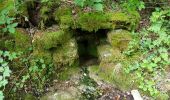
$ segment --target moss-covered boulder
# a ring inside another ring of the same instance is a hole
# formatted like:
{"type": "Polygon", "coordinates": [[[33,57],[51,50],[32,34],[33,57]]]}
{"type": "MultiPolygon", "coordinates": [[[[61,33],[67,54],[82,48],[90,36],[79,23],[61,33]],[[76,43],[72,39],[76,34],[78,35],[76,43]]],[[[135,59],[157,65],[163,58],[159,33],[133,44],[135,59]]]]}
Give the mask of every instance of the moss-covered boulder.
{"type": "Polygon", "coordinates": [[[118,48],[113,48],[111,45],[107,44],[102,44],[98,46],[98,50],[99,60],[101,61],[100,65],[103,66],[110,66],[110,64],[121,61],[123,60],[124,56],[125,55],[121,54],[120,50],[116,49],[118,48]]]}
{"type": "Polygon", "coordinates": [[[93,31],[97,31],[99,29],[109,29],[113,26],[115,26],[114,23],[110,23],[110,15],[108,14],[96,12],[95,14],[95,12],[91,13],[82,13],[84,12],[78,14],[78,18],[75,19],[77,19],[76,22],[76,28],[81,28],[83,30],[91,32],[93,31]]]}
{"type": "Polygon", "coordinates": [[[137,28],[140,20],[140,16],[138,12],[136,11],[132,11],[128,12],[124,13],[126,12],[114,12],[110,14],[110,20],[113,24],[114,22],[116,26],[115,25],[115,29],[123,29],[132,30],[137,28]]]}
{"type": "Polygon", "coordinates": [[[55,68],[53,69],[57,72],[55,73],[58,74],[66,68],[74,66],[77,66],[78,62],[78,58],[77,43],[75,39],[72,35],[73,33],[71,31],[65,30],[49,30],[49,29],[44,32],[40,32],[35,35],[33,43],[34,47],[33,50],[33,54],[32,54],[34,58],[38,58],[46,60],[45,61],[45,63],[50,64],[48,63],[53,63],[53,64],[55,68]]]}
{"type": "Polygon", "coordinates": [[[122,54],[120,50],[111,46],[112,45],[106,44],[100,44],[98,47],[98,53],[100,62],[99,66],[91,67],[89,69],[91,74],[98,75],[99,79],[101,79],[112,84],[121,90],[126,91],[124,90],[128,90],[132,88],[134,88],[133,87],[135,83],[131,80],[136,77],[133,77],[133,75],[127,74],[124,69],[124,67],[125,67],[123,62],[126,62],[126,56],[122,54]]]}
{"type": "Polygon", "coordinates": [[[77,44],[74,38],[72,39],[71,39],[59,48],[54,51],[53,56],[53,62],[55,66],[56,69],[58,69],[71,66],[77,66],[78,60],[78,51],[77,44]]]}
{"type": "Polygon", "coordinates": [[[71,37],[71,33],[60,30],[58,31],[54,31],[50,32],[46,31],[48,32],[43,32],[42,35],[41,35],[35,39],[34,43],[33,43],[35,48],[47,50],[52,49],[56,49],[68,41],[71,37]]]}
{"type": "Polygon", "coordinates": [[[98,31],[100,29],[108,29],[123,28],[129,30],[136,29],[136,28],[138,24],[140,19],[140,14],[139,16],[138,12],[131,12],[127,13],[121,12],[108,12],[110,11],[102,12],[84,12],[80,10],[77,11],[78,12],[73,12],[74,10],[76,11],[76,9],[73,10],[73,11],[69,8],[71,7],[63,6],[61,7],[59,7],[54,14],[55,20],[58,21],[59,21],[61,27],[62,26],[63,28],[63,25],[67,27],[67,28],[70,27],[73,29],[77,29],[78,28],[82,30],[91,32],[94,31],[98,31]]]}
{"type": "Polygon", "coordinates": [[[108,39],[111,44],[113,47],[118,49],[122,51],[126,50],[128,47],[129,42],[132,40],[131,33],[129,31],[120,29],[118,30],[114,30],[108,33],[108,39]]]}
{"type": "Polygon", "coordinates": [[[133,82],[133,78],[134,80],[135,78],[133,75],[125,73],[123,69],[122,64],[118,63],[113,63],[115,64],[109,67],[103,67],[102,70],[100,66],[90,66],[88,69],[90,73],[91,77],[92,75],[91,79],[92,78],[94,77],[95,79],[104,81],[104,82],[112,84],[114,86],[116,87],[114,88],[117,88],[123,91],[128,91],[134,88],[135,88],[136,84],[137,83],[133,82]]]}

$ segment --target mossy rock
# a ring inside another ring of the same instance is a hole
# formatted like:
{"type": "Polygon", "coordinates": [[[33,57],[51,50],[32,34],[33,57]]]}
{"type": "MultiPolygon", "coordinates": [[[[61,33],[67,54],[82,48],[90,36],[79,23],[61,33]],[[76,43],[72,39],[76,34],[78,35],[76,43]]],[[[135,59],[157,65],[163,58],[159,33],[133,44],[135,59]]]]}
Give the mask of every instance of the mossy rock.
{"type": "Polygon", "coordinates": [[[123,60],[124,56],[125,55],[121,54],[120,50],[111,46],[112,45],[106,44],[100,44],[98,47],[98,51],[99,59],[101,62],[102,63],[106,63],[107,64],[111,62],[118,62],[123,60]]]}
{"type": "Polygon", "coordinates": [[[108,33],[108,37],[109,41],[113,47],[117,48],[122,51],[126,50],[128,47],[129,43],[132,39],[131,34],[129,31],[125,30],[124,30],[118,29],[120,30],[114,30],[108,33]]]}
{"type": "Polygon", "coordinates": [[[131,58],[126,57],[119,49],[110,45],[105,43],[106,44],[100,44],[98,47],[98,51],[100,63],[98,67],[96,68],[92,68],[92,72],[96,73],[101,78],[105,81],[106,81],[113,84],[117,87],[122,90],[129,90],[133,88],[134,87],[136,87],[138,83],[135,80],[134,82],[132,81],[136,78],[132,76],[134,75],[126,73],[124,68],[131,64],[129,63],[132,62],[139,58],[139,56],[134,56],[131,58]]]}
{"type": "Polygon", "coordinates": [[[108,29],[112,27],[112,23],[109,22],[109,20],[110,16],[104,13],[95,12],[91,13],[90,12],[88,13],[80,13],[79,12],[78,17],[76,21],[76,28],[81,28],[83,30],[91,32],[93,31],[97,31],[99,29],[108,29]]]}
{"type": "Polygon", "coordinates": [[[78,58],[78,50],[76,41],[73,37],[73,39],[71,39],[63,45],[61,45],[61,47],[55,50],[53,54],[53,63],[55,67],[56,71],[58,69],[64,69],[62,68],[67,67],[75,65],[77,62],[76,62],[78,58]]]}
{"type": "Polygon", "coordinates": [[[169,94],[163,93],[159,93],[156,97],[156,99],[154,100],[169,100],[170,98],[168,95],[169,94]]]}
{"type": "Polygon", "coordinates": [[[115,12],[111,13],[110,21],[115,22],[113,23],[117,23],[116,24],[115,28],[117,29],[121,29],[122,27],[122,29],[133,30],[137,28],[140,20],[140,16],[138,12],[136,11],[131,11],[126,13],[120,12],[115,12]]]}
{"type": "MultiPolygon", "coordinates": [[[[70,67],[66,67],[62,72],[58,73],[57,78],[60,80],[64,80],[62,81],[67,80],[68,80],[73,76],[79,73],[80,72],[80,68],[78,66],[77,68],[78,64],[77,62],[77,66],[75,62],[75,65],[74,65],[70,67]]],[[[56,77],[55,75],[54,77],[56,77]]]]}
{"type": "Polygon", "coordinates": [[[43,32],[43,35],[36,39],[35,40],[33,44],[34,44],[34,48],[37,49],[42,49],[47,50],[56,48],[61,47],[59,46],[65,43],[71,38],[71,34],[68,32],[64,32],[66,31],[58,30],[60,31],[45,32],[43,32]]]}
{"type": "Polygon", "coordinates": [[[36,100],[37,98],[31,94],[25,94],[23,98],[25,99],[23,100],[36,100]]]}
{"type": "Polygon", "coordinates": [[[32,47],[31,42],[31,38],[28,33],[27,31],[26,33],[26,30],[22,28],[17,28],[15,33],[13,35],[12,33],[11,39],[6,40],[5,42],[5,46],[8,50],[12,51],[16,51],[19,52],[17,51],[25,52],[30,51],[28,50],[32,47]]]}
{"type": "Polygon", "coordinates": [[[138,24],[139,24],[140,16],[138,12],[132,12],[127,14],[122,12],[107,12],[103,13],[99,12],[89,12],[87,13],[79,13],[77,18],[76,23],[77,28],[81,28],[83,30],[90,31],[88,32],[97,31],[99,29],[111,29],[124,28],[129,30],[136,29],[138,24]]]}
{"type": "Polygon", "coordinates": [[[116,63],[112,64],[112,66],[106,67],[101,68],[100,66],[95,66],[89,67],[89,72],[94,75],[97,75],[98,79],[99,79],[105,82],[112,84],[117,88],[123,91],[129,91],[133,88],[135,88],[136,84],[137,83],[133,82],[134,78],[133,75],[128,74],[127,75],[124,71],[120,63],[116,63]]]}
{"type": "Polygon", "coordinates": [[[138,12],[131,12],[127,13],[121,12],[87,12],[77,11],[79,12],[75,15],[72,14],[72,11],[70,7],[62,6],[63,7],[59,7],[54,14],[56,22],[57,21],[59,21],[61,26],[67,26],[67,28],[72,27],[70,28],[76,29],[78,28],[83,30],[86,31],[92,32],[93,31],[98,31],[100,29],[109,29],[122,28],[126,29],[125,28],[129,30],[136,29],[138,24],[139,24],[140,16],[138,12]]]}

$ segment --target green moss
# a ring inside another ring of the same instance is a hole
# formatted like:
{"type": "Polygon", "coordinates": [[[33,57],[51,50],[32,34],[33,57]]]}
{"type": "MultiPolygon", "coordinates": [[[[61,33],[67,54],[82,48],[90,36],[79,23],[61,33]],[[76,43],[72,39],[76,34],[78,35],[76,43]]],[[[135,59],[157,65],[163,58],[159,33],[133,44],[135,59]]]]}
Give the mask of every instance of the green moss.
{"type": "Polygon", "coordinates": [[[60,30],[61,31],[48,32],[44,32],[41,38],[36,39],[34,42],[34,48],[43,49],[47,50],[56,48],[61,47],[59,46],[65,43],[71,38],[71,34],[60,30]]]}
{"type": "Polygon", "coordinates": [[[58,8],[54,13],[55,20],[58,21],[60,20],[62,16],[71,16],[72,15],[72,11],[70,7],[62,6],[58,8]]]}
{"type": "Polygon", "coordinates": [[[124,30],[114,30],[108,33],[108,37],[109,41],[113,47],[117,48],[122,51],[126,50],[128,47],[129,42],[132,40],[131,35],[132,34],[128,31],[124,30]]]}
{"type": "Polygon", "coordinates": [[[135,55],[130,57],[126,57],[119,49],[111,46],[112,45],[106,44],[100,44],[98,47],[98,51],[100,62],[99,67],[92,69],[92,73],[93,72],[99,75],[99,77],[103,79],[103,80],[113,84],[117,87],[122,90],[127,90],[131,89],[135,87],[137,87],[137,81],[134,76],[135,75],[126,73],[124,68],[129,67],[129,65],[135,61],[135,60],[139,59],[140,55],[138,54],[135,55]],[[135,80],[134,82],[132,81],[135,80]]]}
{"type": "Polygon", "coordinates": [[[16,29],[16,33],[14,35],[15,41],[14,39],[15,43],[15,50],[18,51],[28,51],[31,46],[31,38],[27,32],[25,31],[27,30],[22,29],[18,29],[20,28],[16,29]]]}
{"type": "Polygon", "coordinates": [[[25,99],[23,100],[35,100],[38,99],[31,94],[25,94],[23,98],[25,99]]]}
{"type": "Polygon", "coordinates": [[[9,15],[12,16],[10,15],[15,15],[14,10],[15,9],[14,4],[14,0],[3,0],[1,1],[0,2],[0,11],[5,10],[3,9],[8,10],[10,10],[9,15]]]}
{"type": "Polygon", "coordinates": [[[134,75],[126,74],[122,68],[119,69],[119,72],[117,72],[115,66],[117,67],[115,63],[113,64],[111,65],[113,66],[103,66],[103,68],[102,68],[99,66],[93,67],[95,66],[90,67],[89,69],[90,73],[97,74],[99,78],[97,79],[104,80],[106,82],[113,84],[113,86],[115,86],[119,89],[123,91],[125,91],[129,90],[133,88],[135,84],[133,81],[134,77],[132,76],[134,75]]]}
{"type": "Polygon", "coordinates": [[[55,66],[55,68],[56,70],[61,69],[63,69],[65,67],[73,66],[78,58],[77,45],[75,39],[70,39],[67,43],[63,45],[59,48],[54,51],[53,56],[53,62],[55,66]]]}
{"type": "Polygon", "coordinates": [[[1,50],[4,49],[5,45],[4,40],[0,39],[0,48],[1,50]]]}
{"type": "Polygon", "coordinates": [[[111,14],[110,17],[111,15],[110,20],[111,21],[114,23],[116,23],[116,24],[115,28],[119,28],[120,30],[120,28],[124,29],[125,28],[129,30],[131,30],[136,29],[138,25],[140,20],[140,16],[138,12],[136,11],[132,11],[130,12],[126,13],[120,12],[109,13],[111,14]]]}
{"type": "Polygon", "coordinates": [[[20,52],[18,51],[26,52],[30,49],[31,45],[31,38],[28,34],[25,29],[19,28],[17,28],[15,34],[14,34],[11,36],[9,37],[12,37],[6,40],[5,41],[5,48],[6,48],[11,51],[15,51],[20,52]]]}
{"type": "Polygon", "coordinates": [[[115,12],[113,13],[112,13],[111,17],[111,21],[120,22],[130,22],[127,20],[129,20],[128,16],[124,13],[120,12],[115,12]]]}
{"type": "Polygon", "coordinates": [[[159,93],[157,97],[156,96],[156,100],[169,100],[169,98],[168,94],[163,93],[159,93]]]}
{"type": "Polygon", "coordinates": [[[95,13],[79,13],[77,20],[76,26],[78,27],[76,28],[81,28],[83,30],[90,31],[88,32],[97,31],[99,29],[108,29],[112,27],[112,23],[109,22],[109,16],[107,14],[103,13],[99,13],[95,12],[97,13],[93,12],[95,13]]]}
{"type": "Polygon", "coordinates": [[[52,53],[50,51],[44,50],[33,50],[32,57],[32,59],[43,59],[45,62],[45,64],[51,64],[52,62],[52,53]]]}
{"type": "Polygon", "coordinates": [[[77,28],[81,28],[83,30],[89,31],[89,32],[93,31],[97,31],[99,29],[110,29],[121,28],[125,28],[129,30],[131,30],[137,28],[138,22],[139,24],[140,17],[138,13],[139,12],[134,12],[126,14],[127,13],[119,12],[108,12],[104,13],[92,12],[94,13],[90,12],[92,13],[79,13],[78,15],[76,24],[77,28]]]}
{"type": "Polygon", "coordinates": [[[98,46],[98,52],[99,58],[101,62],[102,66],[104,64],[109,64],[111,62],[119,62],[123,60],[124,56],[125,55],[122,55],[119,49],[113,47],[108,44],[102,44],[98,46]]]}
{"type": "Polygon", "coordinates": [[[126,14],[131,16],[129,16],[130,24],[128,28],[129,30],[133,30],[137,29],[138,26],[141,18],[139,12],[135,11],[128,11],[130,12],[126,14]]]}
{"type": "Polygon", "coordinates": [[[60,27],[64,29],[66,29],[70,27],[74,27],[74,22],[72,16],[68,15],[63,15],[65,16],[61,16],[60,19],[60,27]]]}
{"type": "Polygon", "coordinates": [[[63,28],[67,28],[72,26],[73,28],[74,24],[73,18],[72,14],[72,11],[70,7],[66,6],[62,6],[60,7],[54,12],[54,16],[55,20],[59,22],[60,23],[60,27],[63,28]]]}
{"type": "Polygon", "coordinates": [[[5,47],[6,48],[10,51],[15,51],[14,47],[15,49],[15,44],[14,40],[8,40],[4,41],[5,45],[4,43],[5,47]]]}
{"type": "Polygon", "coordinates": [[[77,65],[74,66],[65,68],[61,73],[59,73],[57,78],[60,80],[66,80],[70,79],[73,75],[75,75],[79,73],[80,69],[81,68],[77,67],[77,65]]]}
{"type": "Polygon", "coordinates": [[[58,8],[54,14],[55,20],[59,22],[61,27],[66,27],[66,28],[70,27],[74,29],[80,28],[80,29],[91,32],[93,31],[97,31],[99,29],[109,29],[122,28],[126,29],[125,28],[129,30],[136,29],[138,22],[139,24],[140,17],[138,12],[132,11],[128,13],[120,12],[108,12],[110,11],[102,12],[87,12],[77,11],[78,13],[74,16],[70,7],[64,6],[62,6],[58,8]]]}

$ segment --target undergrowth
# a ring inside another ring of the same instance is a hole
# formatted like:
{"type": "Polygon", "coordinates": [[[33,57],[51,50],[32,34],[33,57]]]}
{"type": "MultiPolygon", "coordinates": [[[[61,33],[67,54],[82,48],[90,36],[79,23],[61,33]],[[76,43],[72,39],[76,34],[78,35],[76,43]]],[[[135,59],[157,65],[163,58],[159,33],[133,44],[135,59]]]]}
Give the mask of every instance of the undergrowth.
{"type": "Polygon", "coordinates": [[[170,47],[170,34],[169,30],[170,22],[169,23],[170,10],[165,10],[158,8],[153,12],[151,17],[150,18],[151,25],[141,31],[142,32],[135,33],[133,34],[137,36],[136,37],[141,38],[140,41],[136,38],[136,41],[134,38],[131,42],[129,48],[129,50],[124,53],[129,56],[133,55],[133,53],[141,51],[141,52],[143,55],[140,60],[136,62],[127,68],[126,71],[128,73],[133,73],[135,72],[138,78],[139,81],[140,79],[139,88],[147,93],[149,93],[152,97],[156,97],[159,93],[159,91],[156,87],[157,80],[155,77],[165,71],[165,70],[169,65],[170,67],[170,61],[169,63],[170,57],[169,53],[170,47]],[[140,44],[138,48],[136,50],[136,43],[138,43],[140,44]]]}

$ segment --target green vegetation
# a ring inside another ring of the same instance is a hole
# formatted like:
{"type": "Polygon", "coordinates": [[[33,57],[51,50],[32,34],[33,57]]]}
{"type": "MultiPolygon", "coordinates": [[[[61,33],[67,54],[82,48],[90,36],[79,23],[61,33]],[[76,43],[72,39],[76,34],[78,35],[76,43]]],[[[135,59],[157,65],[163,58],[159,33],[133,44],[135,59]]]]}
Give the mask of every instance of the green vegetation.
{"type": "Polygon", "coordinates": [[[1,68],[0,66],[0,71],[2,74],[0,77],[0,88],[4,88],[0,91],[0,99],[3,99],[4,97],[3,92],[5,89],[5,87],[8,83],[8,79],[6,78],[9,78],[11,73],[10,67],[8,66],[10,66],[10,62],[11,62],[15,59],[17,58],[18,54],[14,52],[12,53],[11,53],[7,51],[0,51],[0,62],[1,68]]]}
{"type": "MultiPolygon", "coordinates": [[[[156,11],[152,13],[152,16],[150,17],[151,23],[151,25],[147,27],[149,28],[142,30],[139,34],[135,34],[142,38],[141,41],[139,48],[142,53],[144,54],[142,59],[134,64],[135,65],[130,66],[127,68],[127,72],[129,73],[133,71],[135,71],[140,81],[140,83],[139,88],[143,90],[144,91],[149,92],[152,96],[156,97],[157,93],[158,95],[158,91],[155,86],[157,80],[152,79],[157,75],[157,74],[163,72],[161,71],[165,71],[166,67],[168,67],[170,63],[169,62],[169,52],[168,54],[170,44],[169,43],[169,31],[168,26],[170,25],[167,19],[166,18],[170,12],[167,10],[156,9],[156,11]]],[[[128,55],[132,54],[135,50],[132,49],[134,48],[130,46],[130,50],[128,50],[133,52],[128,53],[128,55]]],[[[136,42],[135,40],[131,42],[136,42]]],[[[136,43],[131,43],[134,44],[136,43]]]]}
{"type": "Polygon", "coordinates": [[[82,8],[87,6],[92,8],[97,11],[103,11],[103,0],[94,0],[96,1],[92,0],[74,0],[75,4],[81,7],[82,7],[82,8]]]}
{"type": "Polygon", "coordinates": [[[27,1],[17,0],[0,0],[0,100],[6,99],[9,100],[12,98],[17,99],[40,99],[53,86],[60,83],[70,81],[74,75],[77,75],[79,81],[75,86],[76,88],[81,85],[86,86],[80,93],[83,100],[94,100],[103,96],[105,94],[99,85],[97,79],[102,79],[102,83],[107,83],[117,89],[124,93],[133,89],[138,89],[142,96],[148,96],[155,100],[168,100],[170,88],[165,88],[168,90],[162,90],[162,88],[165,84],[161,81],[169,74],[170,60],[170,3],[166,0],[154,1],[156,0],[40,0],[39,2],[34,0],[27,1]],[[78,77],[80,73],[84,75],[78,77]],[[95,78],[92,77],[94,74],[95,78]]]}

